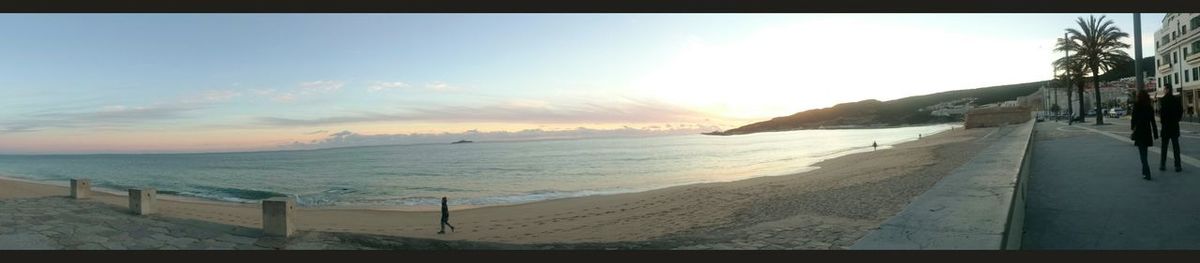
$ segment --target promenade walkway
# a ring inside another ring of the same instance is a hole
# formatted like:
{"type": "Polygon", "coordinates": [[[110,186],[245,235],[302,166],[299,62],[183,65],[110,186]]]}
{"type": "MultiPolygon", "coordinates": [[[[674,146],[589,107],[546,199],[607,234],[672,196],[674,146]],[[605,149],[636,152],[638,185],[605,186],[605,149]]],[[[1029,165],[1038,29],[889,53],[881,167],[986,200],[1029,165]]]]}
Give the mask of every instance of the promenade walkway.
{"type": "Polygon", "coordinates": [[[1183,149],[1184,171],[1180,173],[1173,172],[1172,160],[1168,159],[1168,171],[1158,171],[1158,150],[1162,143],[1156,141],[1150,152],[1153,181],[1142,180],[1136,148],[1129,139],[1129,119],[1106,119],[1107,125],[1096,126],[1089,122],[1070,126],[1063,122],[1043,122],[1036,125],[1033,145],[1022,249],[1200,249],[1200,162],[1194,157],[1200,157],[1200,125],[1183,123],[1181,145],[1183,149]]]}
{"type": "Polygon", "coordinates": [[[955,170],[909,204],[905,209],[889,219],[856,242],[850,249],[881,250],[908,249],[1000,249],[1016,245],[1017,241],[1008,241],[1017,236],[1009,234],[1009,228],[1020,229],[1020,224],[1010,224],[1010,218],[1019,218],[1023,212],[1020,208],[1019,188],[1017,184],[1027,154],[1034,122],[1028,121],[1022,124],[1008,125],[997,128],[991,133],[978,139],[989,145],[982,152],[955,170]]]}

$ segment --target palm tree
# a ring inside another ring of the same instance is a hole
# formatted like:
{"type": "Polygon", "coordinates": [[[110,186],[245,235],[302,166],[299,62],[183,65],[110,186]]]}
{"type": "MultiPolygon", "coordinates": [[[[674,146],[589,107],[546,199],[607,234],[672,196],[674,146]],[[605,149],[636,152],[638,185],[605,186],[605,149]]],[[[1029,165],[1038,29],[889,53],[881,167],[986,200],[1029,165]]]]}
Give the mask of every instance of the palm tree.
{"type": "Polygon", "coordinates": [[[1070,41],[1076,44],[1068,45],[1077,48],[1076,52],[1082,57],[1084,67],[1090,71],[1096,98],[1095,108],[1097,111],[1096,124],[1103,124],[1103,116],[1101,112],[1099,86],[1099,78],[1100,72],[1110,70],[1124,60],[1128,59],[1129,55],[1122,49],[1131,47],[1120,40],[1130,36],[1115,26],[1112,20],[1105,20],[1106,16],[1102,16],[1098,19],[1090,15],[1088,21],[1081,17],[1076,20],[1080,30],[1066,28],[1070,41]]]}
{"type": "Polygon", "coordinates": [[[1080,46],[1075,42],[1064,39],[1059,39],[1054,51],[1065,51],[1069,53],[1069,56],[1057,59],[1053,63],[1054,68],[1063,72],[1060,78],[1066,81],[1066,85],[1068,98],[1067,102],[1068,112],[1072,114],[1071,119],[1075,119],[1074,115],[1075,111],[1071,111],[1070,104],[1072,97],[1070,87],[1073,83],[1077,88],[1078,98],[1080,98],[1078,107],[1081,119],[1084,106],[1083,97],[1085,66],[1084,56],[1079,52],[1080,46]]]}

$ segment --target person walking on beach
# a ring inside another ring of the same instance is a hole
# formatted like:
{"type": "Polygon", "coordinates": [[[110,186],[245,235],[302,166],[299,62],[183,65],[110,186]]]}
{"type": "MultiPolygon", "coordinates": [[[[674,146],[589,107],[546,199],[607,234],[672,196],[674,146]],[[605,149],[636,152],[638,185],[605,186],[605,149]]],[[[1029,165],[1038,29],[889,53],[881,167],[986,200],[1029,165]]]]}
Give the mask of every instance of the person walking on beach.
{"type": "Polygon", "coordinates": [[[449,226],[453,232],[455,227],[448,222],[449,217],[447,201],[447,197],[442,197],[441,204],[441,230],[437,234],[444,234],[444,230],[446,226],[449,226]]]}
{"type": "Polygon", "coordinates": [[[877,150],[877,144],[874,140],[873,142],[873,146],[872,144],[873,148],[873,150],[877,150]]]}
{"type": "Polygon", "coordinates": [[[1147,159],[1147,148],[1153,145],[1153,140],[1158,138],[1158,132],[1154,117],[1154,110],[1151,104],[1149,96],[1144,90],[1139,90],[1135,103],[1131,119],[1131,128],[1133,131],[1131,137],[1138,149],[1142,168],[1143,179],[1147,180],[1151,180],[1150,170],[1147,159]]]}
{"type": "Polygon", "coordinates": [[[1174,153],[1174,165],[1176,173],[1182,171],[1181,164],[1179,142],[1180,131],[1179,122],[1181,121],[1183,110],[1179,97],[1173,94],[1170,84],[1165,84],[1165,88],[1169,91],[1163,96],[1159,102],[1159,116],[1162,123],[1161,136],[1162,149],[1161,153],[1160,170],[1165,171],[1166,162],[1168,147],[1173,147],[1174,153]]]}

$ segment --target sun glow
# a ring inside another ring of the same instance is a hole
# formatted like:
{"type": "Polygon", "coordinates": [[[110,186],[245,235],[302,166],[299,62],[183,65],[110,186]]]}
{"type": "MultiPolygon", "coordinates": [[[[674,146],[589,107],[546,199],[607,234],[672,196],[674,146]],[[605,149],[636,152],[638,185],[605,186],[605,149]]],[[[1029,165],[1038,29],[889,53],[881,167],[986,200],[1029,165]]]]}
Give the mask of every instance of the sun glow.
{"type": "Polygon", "coordinates": [[[1053,38],[1039,39],[1003,39],[982,34],[953,34],[933,29],[896,24],[882,24],[860,19],[825,18],[786,25],[762,28],[742,38],[726,41],[691,38],[681,45],[674,59],[664,62],[658,71],[647,74],[634,83],[647,95],[730,118],[768,118],[841,103],[869,99],[886,100],[952,89],[963,89],[1040,80],[1046,74],[1043,67],[1033,68],[1024,66],[1050,60],[1046,46],[1053,44],[1053,38]],[[1009,80],[981,80],[977,75],[1003,71],[1009,80]],[[926,68],[925,73],[914,73],[914,69],[926,68]],[[962,59],[967,53],[975,57],[970,60],[962,59]],[[911,41],[923,39],[932,41],[911,41]]]}

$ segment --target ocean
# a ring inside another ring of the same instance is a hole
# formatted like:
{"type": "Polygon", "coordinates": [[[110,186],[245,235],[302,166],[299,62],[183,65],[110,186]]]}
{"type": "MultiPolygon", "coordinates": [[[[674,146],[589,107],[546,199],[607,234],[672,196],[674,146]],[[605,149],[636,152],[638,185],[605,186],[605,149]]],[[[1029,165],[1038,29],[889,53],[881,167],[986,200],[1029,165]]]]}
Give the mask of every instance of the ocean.
{"type": "Polygon", "coordinates": [[[482,206],[511,204],[570,197],[643,191],[688,184],[731,181],[763,176],[787,175],[817,169],[811,165],[823,160],[857,152],[870,151],[872,141],[878,142],[881,150],[902,142],[916,140],[919,134],[926,136],[961,126],[952,123],[926,126],[877,129],[809,130],[730,136],[682,135],[630,138],[602,138],[559,140],[375,146],[312,150],[233,153],[44,155],[0,155],[0,176],[65,185],[70,178],[89,178],[95,187],[119,191],[134,187],[153,187],[163,194],[236,202],[252,202],[276,196],[293,196],[301,207],[371,208],[384,209],[420,209],[437,207],[442,196],[447,196],[451,205],[482,206]]]}

